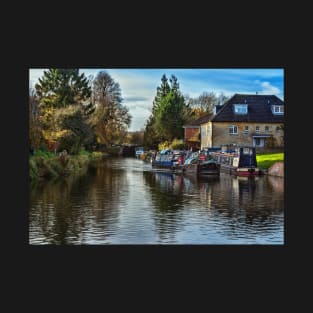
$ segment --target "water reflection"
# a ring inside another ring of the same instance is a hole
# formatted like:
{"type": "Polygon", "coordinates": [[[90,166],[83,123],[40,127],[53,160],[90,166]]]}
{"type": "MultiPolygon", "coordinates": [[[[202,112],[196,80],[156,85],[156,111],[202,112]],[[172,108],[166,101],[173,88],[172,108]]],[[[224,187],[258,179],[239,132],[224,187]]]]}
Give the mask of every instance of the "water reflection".
{"type": "Polygon", "coordinates": [[[113,229],[119,215],[119,193],[126,190],[119,187],[127,184],[126,171],[113,171],[111,167],[105,164],[98,164],[96,168],[90,168],[87,176],[72,176],[65,178],[57,179],[53,181],[37,183],[31,186],[30,197],[30,203],[38,203],[30,211],[29,217],[30,231],[31,237],[29,241],[35,243],[44,240],[45,243],[54,244],[73,244],[78,242],[83,243],[89,236],[97,236],[100,232],[103,238],[113,229]]]}
{"type": "Polygon", "coordinates": [[[227,174],[198,178],[194,176],[180,175],[152,170],[151,165],[136,159],[119,158],[100,162],[90,169],[86,175],[69,177],[50,182],[33,184],[30,189],[29,240],[31,244],[180,244],[222,244],[283,243],[284,207],[284,179],[268,176],[247,178],[231,176],[227,174]]]}

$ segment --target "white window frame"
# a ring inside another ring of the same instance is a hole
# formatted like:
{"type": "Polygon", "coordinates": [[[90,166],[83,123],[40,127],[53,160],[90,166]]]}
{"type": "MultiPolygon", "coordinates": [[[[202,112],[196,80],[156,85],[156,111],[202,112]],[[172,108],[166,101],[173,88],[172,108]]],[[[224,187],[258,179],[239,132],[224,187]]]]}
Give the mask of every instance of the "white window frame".
{"type": "Polygon", "coordinates": [[[249,131],[249,126],[247,125],[245,126],[244,127],[244,133],[248,133],[249,131]]]}
{"type": "Polygon", "coordinates": [[[284,114],[284,106],[282,105],[273,105],[272,110],[273,114],[284,114]]]}
{"type": "Polygon", "coordinates": [[[207,133],[206,131],[207,135],[208,137],[210,133],[210,125],[207,125],[207,133]]]}
{"type": "Polygon", "coordinates": [[[270,130],[269,126],[265,126],[264,128],[265,132],[269,132],[270,130]]]}
{"type": "Polygon", "coordinates": [[[260,126],[256,126],[255,130],[257,134],[258,133],[260,132],[260,126]]]}
{"type": "Polygon", "coordinates": [[[247,114],[248,112],[248,105],[246,104],[234,104],[234,110],[235,114],[247,114]]]}
{"type": "Polygon", "coordinates": [[[229,126],[229,133],[230,135],[234,135],[238,134],[238,126],[236,125],[233,125],[229,126]],[[235,131],[236,129],[236,133],[235,131]]]}

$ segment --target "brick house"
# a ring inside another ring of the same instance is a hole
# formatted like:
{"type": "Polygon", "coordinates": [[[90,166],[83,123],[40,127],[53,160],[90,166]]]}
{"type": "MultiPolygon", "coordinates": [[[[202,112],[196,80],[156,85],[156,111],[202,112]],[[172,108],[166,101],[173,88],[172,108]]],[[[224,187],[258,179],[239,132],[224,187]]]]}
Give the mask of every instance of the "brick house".
{"type": "Polygon", "coordinates": [[[262,95],[236,94],[228,100],[216,114],[210,119],[204,120],[199,124],[201,131],[201,149],[209,147],[218,147],[222,145],[227,145],[231,144],[238,145],[249,145],[257,147],[284,147],[284,130],[281,128],[284,123],[284,102],[275,95],[262,95]]]}
{"type": "Polygon", "coordinates": [[[183,126],[184,130],[184,142],[188,145],[188,149],[192,148],[194,150],[199,150],[200,148],[201,143],[200,130],[200,125],[206,123],[212,119],[213,115],[211,114],[206,114],[189,124],[183,126]]]}

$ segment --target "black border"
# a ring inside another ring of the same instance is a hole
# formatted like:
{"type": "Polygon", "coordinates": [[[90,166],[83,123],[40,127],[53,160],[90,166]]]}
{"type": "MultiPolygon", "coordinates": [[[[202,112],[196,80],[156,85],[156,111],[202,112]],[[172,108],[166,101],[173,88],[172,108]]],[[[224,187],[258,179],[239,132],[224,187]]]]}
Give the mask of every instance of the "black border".
{"type": "Polygon", "coordinates": [[[168,47],[161,46],[160,37],[155,38],[159,46],[149,44],[143,39],[130,40],[126,35],[119,46],[108,39],[97,48],[86,47],[77,53],[67,44],[61,49],[53,48],[48,41],[35,47],[15,62],[8,79],[16,84],[11,88],[7,115],[14,116],[14,122],[7,120],[7,128],[11,129],[14,124],[14,134],[3,143],[7,151],[14,151],[13,155],[9,155],[8,164],[14,163],[14,170],[10,167],[5,168],[8,178],[6,186],[10,188],[8,209],[12,210],[13,228],[10,232],[10,246],[18,252],[18,258],[26,260],[26,264],[34,270],[38,268],[47,269],[67,267],[71,264],[74,269],[100,269],[103,264],[121,269],[125,266],[148,267],[153,271],[155,266],[167,266],[188,269],[191,263],[194,268],[227,269],[226,274],[232,271],[250,272],[265,272],[274,268],[282,275],[282,264],[288,265],[287,261],[296,242],[294,238],[295,230],[293,225],[295,213],[291,205],[290,168],[291,161],[289,145],[292,140],[289,135],[290,127],[288,121],[289,117],[295,118],[295,99],[289,84],[295,83],[290,64],[286,64],[286,56],[283,45],[277,44],[274,49],[269,49],[270,44],[252,40],[245,44],[238,44],[238,40],[234,37],[223,39],[211,46],[194,44],[194,41],[201,38],[188,37],[192,44],[184,42],[177,49],[177,44],[166,43],[168,47]],[[69,67],[71,66],[82,68],[164,68],[285,68],[285,81],[286,125],[286,177],[289,181],[285,188],[286,204],[285,231],[287,242],[282,246],[261,245],[211,246],[147,246],[32,246],[28,245],[28,222],[27,218],[28,202],[28,103],[28,68],[69,67]]]}

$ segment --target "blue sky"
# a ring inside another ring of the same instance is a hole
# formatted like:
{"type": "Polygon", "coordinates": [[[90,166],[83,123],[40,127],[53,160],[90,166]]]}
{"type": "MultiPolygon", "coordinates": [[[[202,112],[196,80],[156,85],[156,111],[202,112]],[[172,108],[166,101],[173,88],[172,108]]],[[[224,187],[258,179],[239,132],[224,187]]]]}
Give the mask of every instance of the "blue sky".
{"type": "MultiPolygon", "coordinates": [[[[104,70],[120,85],[123,99],[123,103],[129,110],[129,112],[132,116],[132,122],[129,131],[135,131],[144,128],[145,123],[151,113],[153,100],[156,94],[156,89],[161,83],[161,78],[164,73],[169,79],[172,74],[177,77],[182,94],[192,97],[196,97],[205,92],[213,92],[218,95],[222,93],[230,97],[236,93],[259,94],[273,94],[284,100],[284,71],[282,68],[242,69],[237,68],[229,69],[200,69],[196,68],[190,69],[172,69],[168,68],[162,69],[79,69],[87,76],[91,75],[96,76],[99,71],[104,70]]],[[[30,69],[29,83],[32,87],[43,74],[44,69],[30,69]]]]}

